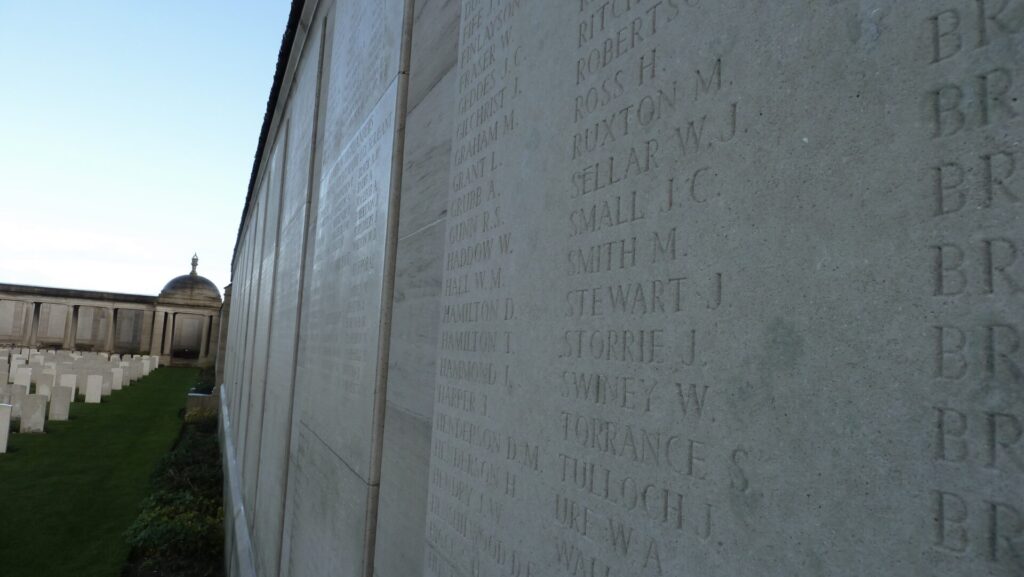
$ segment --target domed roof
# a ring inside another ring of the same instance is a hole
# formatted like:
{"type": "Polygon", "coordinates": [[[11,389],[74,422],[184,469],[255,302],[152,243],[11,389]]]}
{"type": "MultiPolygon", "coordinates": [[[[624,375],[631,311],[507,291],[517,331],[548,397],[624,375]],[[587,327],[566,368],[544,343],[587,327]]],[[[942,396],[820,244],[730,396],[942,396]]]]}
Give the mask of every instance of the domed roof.
{"type": "Polygon", "coordinates": [[[197,274],[198,257],[194,255],[192,261],[192,270],[190,274],[176,277],[166,284],[158,297],[158,302],[191,305],[221,305],[221,295],[215,284],[208,279],[197,274]]]}

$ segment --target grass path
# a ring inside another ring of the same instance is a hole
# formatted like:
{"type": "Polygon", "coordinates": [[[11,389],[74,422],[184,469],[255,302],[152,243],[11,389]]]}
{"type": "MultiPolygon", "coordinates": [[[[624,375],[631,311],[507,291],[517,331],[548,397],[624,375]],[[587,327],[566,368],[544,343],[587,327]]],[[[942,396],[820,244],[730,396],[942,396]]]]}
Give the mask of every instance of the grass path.
{"type": "Polygon", "coordinates": [[[122,535],[138,513],[140,502],[149,492],[149,478],[161,457],[172,447],[181,427],[179,412],[183,407],[188,389],[196,382],[197,370],[162,367],[128,388],[115,393],[100,405],[72,404],[70,422],[48,423],[46,435],[11,434],[8,454],[0,456],[0,574],[4,577],[118,577],[129,550],[122,535]]]}

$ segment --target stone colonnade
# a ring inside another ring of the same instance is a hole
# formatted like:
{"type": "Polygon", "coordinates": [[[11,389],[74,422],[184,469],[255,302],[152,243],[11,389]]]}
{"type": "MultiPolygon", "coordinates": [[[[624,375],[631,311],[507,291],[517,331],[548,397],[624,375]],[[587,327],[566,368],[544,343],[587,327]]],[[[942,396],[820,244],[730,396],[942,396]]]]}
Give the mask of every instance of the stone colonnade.
{"type": "Polygon", "coordinates": [[[110,353],[124,353],[158,355],[165,364],[175,359],[183,364],[212,365],[216,356],[220,329],[220,312],[218,308],[162,304],[157,297],[149,296],[0,284],[0,345],[12,345],[30,348],[58,348],[71,351],[82,350],[110,353]]]}
{"type": "Polygon", "coordinates": [[[179,317],[200,317],[201,323],[198,359],[206,363],[212,361],[216,353],[220,319],[219,312],[215,314],[208,311],[199,312],[181,308],[157,306],[153,314],[150,354],[158,354],[163,358],[172,356],[175,337],[180,326],[179,317]]]}

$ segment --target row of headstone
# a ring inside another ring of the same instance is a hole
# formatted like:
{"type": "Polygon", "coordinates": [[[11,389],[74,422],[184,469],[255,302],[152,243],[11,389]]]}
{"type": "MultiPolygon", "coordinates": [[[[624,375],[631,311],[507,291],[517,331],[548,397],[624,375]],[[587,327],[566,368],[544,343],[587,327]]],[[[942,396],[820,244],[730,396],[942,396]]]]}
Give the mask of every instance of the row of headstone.
{"type": "Polygon", "coordinates": [[[147,375],[159,366],[159,356],[123,355],[102,353],[0,348],[0,453],[5,453],[12,422],[18,421],[18,433],[44,433],[46,421],[65,421],[69,419],[71,404],[81,397],[86,404],[97,404],[107,397],[147,375]]]}

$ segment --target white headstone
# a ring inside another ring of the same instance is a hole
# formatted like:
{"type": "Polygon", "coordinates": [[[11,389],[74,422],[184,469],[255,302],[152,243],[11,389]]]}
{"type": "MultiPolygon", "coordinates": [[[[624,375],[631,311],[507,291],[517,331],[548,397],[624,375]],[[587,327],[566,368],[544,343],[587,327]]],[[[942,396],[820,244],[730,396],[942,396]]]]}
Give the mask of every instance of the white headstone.
{"type": "Polygon", "coordinates": [[[60,386],[67,387],[71,389],[72,393],[72,400],[76,396],[77,388],[77,375],[73,374],[62,374],[60,377],[60,386]]]}
{"type": "Polygon", "coordinates": [[[0,404],[0,454],[6,453],[9,435],[10,423],[12,416],[12,405],[8,404],[0,404]]]}
{"type": "Polygon", "coordinates": [[[44,432],[47,406],[47,398],[41,395],[27,395],[22,401],[21,415],[19,433],[40,433],[44,432]]]}
{"type": "Polygon", "coordinates": [[[18,368],[15,373],[14,380],[14,384],[19,385],[29,386],[31,382],[32,368],[18,368]]]}
{"type": "Polygon", "coordinates": [[[89,404],[96,404],[101,402],[103,387],[103,379],[102,375],[88,375],[87,380],[85,398],[85,402],[89,404]]]}
{"type": "Polygon", "coordinates": [[[124,373],[123,369],[119,368],[110,369],[112,374],[111,381],[111,386],[112,390],[121,390],[123,387],[123,377],[124,373]]]}
{"type": "Polygon", "coordinates": [[[52,388],[56,383],[56,377],[55,370],[51,369],[44,369],[41,373],[36,385],[36,390],[37,394],[44,394],[48,397],[52,388]]]}
{"type": "Polygon", "coordinates": [[[106,397],[111,395],[113,390],[112,385],[112,369],[105,369],[102,374],[102,396],[106,397]]]}
{"type": "Polygon", "coordinates": [[[12,408],[12,418],[16,419],[21,417],[21,409],[22,401],[29,393],[29,389],[28,385],[22,385],[17,384],[12,385],[11,402],[12,408]]]}
{"type": "Polygon", "coordinates": [[[70,387],[58,386],[52,390],[50,398],[49,416],[47,417],[52,421],[67,421],[69,417],[70,407],[73,397],[74,390],[70,387]]]}

